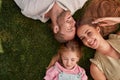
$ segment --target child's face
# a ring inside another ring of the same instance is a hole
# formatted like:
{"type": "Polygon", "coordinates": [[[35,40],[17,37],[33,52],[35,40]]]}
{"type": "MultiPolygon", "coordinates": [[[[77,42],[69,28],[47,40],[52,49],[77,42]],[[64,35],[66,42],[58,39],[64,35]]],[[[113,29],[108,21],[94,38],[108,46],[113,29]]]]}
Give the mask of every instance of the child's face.
{"type": "Polygon", "coordinates": [[[70,70],[70,69],[74,68],[74,67],[77,63],[79,61],[79,57],[78,59],[76,52],[68,51],[64,52],[63,52],[62,56],[61,56],[63,64],[63,65],[65,68],[70,70]]]}

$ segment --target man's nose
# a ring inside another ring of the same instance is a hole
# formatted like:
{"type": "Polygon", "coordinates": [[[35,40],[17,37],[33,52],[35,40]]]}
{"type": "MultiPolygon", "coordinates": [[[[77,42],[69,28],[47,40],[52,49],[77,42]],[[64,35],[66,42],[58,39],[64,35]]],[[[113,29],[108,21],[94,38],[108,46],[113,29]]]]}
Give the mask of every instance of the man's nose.
{"type": "Polygon", "coordinates": [[[75,26],[75,22],[72,18],[69,23],[70,23],[73,28],[75,26]]]}

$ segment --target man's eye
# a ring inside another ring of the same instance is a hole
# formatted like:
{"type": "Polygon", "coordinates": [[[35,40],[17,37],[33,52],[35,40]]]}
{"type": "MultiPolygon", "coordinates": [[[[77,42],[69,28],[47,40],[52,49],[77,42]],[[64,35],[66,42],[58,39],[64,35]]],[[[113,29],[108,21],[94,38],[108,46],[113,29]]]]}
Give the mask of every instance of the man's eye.
{"type": "Polygon", "coordinates": [[[68,23],[69,23],[71,18],[73,17],[69,16],[66,21],[68,23]]]}
{"type": "Polygon", "coordinates": [[[67,18],[70,19],[72,17],[70,16],[67,18]]]}
{"type": "Polygon", "coordinates": [[[69,19],[68,20],[67,18],[66,23],[69,23],[69,19]]]}
{"type": "Polygon", "coordinates": [[[66,19],[69,19],[73,16],[70,16],[66,19]]]}

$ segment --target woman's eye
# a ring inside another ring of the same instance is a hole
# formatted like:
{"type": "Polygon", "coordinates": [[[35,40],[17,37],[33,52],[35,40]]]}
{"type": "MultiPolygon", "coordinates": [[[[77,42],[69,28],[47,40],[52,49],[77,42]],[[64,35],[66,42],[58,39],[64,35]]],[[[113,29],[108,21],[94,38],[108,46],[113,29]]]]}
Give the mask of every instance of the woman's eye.
{"type": "Polygon", "coordinates": [[[79,39],[83,40],[86,38],[82,37],[79,39]]]}
{"type": "Polygon", "coordinates": [[[90,35],[93,33],[89,32],[86,34],[90,35]]]}

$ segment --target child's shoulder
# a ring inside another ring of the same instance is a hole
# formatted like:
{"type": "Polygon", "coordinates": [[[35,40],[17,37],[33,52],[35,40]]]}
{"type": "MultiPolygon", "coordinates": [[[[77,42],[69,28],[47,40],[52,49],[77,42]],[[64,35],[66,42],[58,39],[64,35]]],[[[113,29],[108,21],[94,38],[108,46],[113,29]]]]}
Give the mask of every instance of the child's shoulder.
{"type": "Polygon", "coordinates": [[[48,69],[47,69],[46,73],[54,74],[58,74],[59,73],[58,66],[59,65],[56,61],[55,65],[52,66],[48,69]]]}
{"type": "Polygon", "coordinates": [[[85,69],[82,67],[78,65],[77,64],[77,68],[79,72],[85,72],[85,69]]]}
{"type": "Polygon", "coordinates": [[[51,80],[56,77],[59,73],[53,65],[51,68],[50,66],[50,68],[46,70],[46,74],[44,78],[46,80],[51,80]]]}
{"type": "Polygon", "coordinates": [[[56,66],[53,66],[49,68],[49,70],[48,68],[46,72],[49,73],[53,73],[58,72],[55,67],[56,66]]]}

